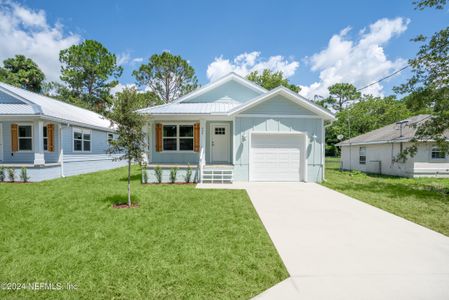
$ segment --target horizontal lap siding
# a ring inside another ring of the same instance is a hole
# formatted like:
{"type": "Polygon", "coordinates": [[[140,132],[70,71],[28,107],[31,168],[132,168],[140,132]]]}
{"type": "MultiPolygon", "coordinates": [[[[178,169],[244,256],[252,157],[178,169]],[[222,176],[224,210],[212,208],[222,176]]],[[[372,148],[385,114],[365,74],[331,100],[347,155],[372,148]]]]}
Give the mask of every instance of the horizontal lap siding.
{"type": "Polygon", "coordinates": [[[37,129],[32,122],[20,121],[22,122],[11,122],[0,122],[3,126],[3,162],[8,163],[25,163],[29,164],[34,162],[34,152],[12,152],[11,141],[11,124],[29,124],[33,125],[33,150],[34,148],[34,140],[37,135],[37,129]]]}
{"type": "Polygon", "coordinates": [[[322,120],[313,118],[292,118],[284,117],[280,118],[260,117],[236,117],[235,122],[234,147],[235,157],[235,163],[234,172],[236,181],[245,181],[249,180],[249,166],[250,134],[253,132],[305,132],[309,139],[309,144],[307,148],[307,167],[308,181],[313,182],[319,182],[322,178],[322,148],[324,136],[322,138],[322,120]],[[242,141],[242,135],[246,136],[246,141],[242,141]],[[315,135],[316,139],[312,140],[315,135]]]}

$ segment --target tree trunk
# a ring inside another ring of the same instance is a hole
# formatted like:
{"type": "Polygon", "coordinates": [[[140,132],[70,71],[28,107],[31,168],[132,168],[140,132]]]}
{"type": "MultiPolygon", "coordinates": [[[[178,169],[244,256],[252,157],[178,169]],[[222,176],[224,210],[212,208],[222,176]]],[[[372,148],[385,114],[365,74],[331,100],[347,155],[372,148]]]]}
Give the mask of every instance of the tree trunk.
{"type": "Polygon", "coordinates": [[[131,177],[131,159],[128,159],[128,207],[131,207],[131,189],[130,185],[131,177]]]}

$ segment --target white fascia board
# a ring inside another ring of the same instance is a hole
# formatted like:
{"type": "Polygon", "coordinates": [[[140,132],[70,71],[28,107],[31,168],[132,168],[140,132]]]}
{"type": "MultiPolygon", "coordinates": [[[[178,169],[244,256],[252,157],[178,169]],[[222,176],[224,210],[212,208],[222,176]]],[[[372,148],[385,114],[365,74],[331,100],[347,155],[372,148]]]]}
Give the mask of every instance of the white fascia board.
{"type": "Polygon", "coordinates": [[[235,80],[253,90],[258,92],[265,93],[268,91],[260,86],[242,77],[235,73],[232,72],[220,78],[213,82],[209,83],[204,86],[197,89],[188,94],[187,94],[172,102],[173,103],[179,103],[187,100],[193,97],[201,95],[231,80],[235,80]]]}
{"type": "Polygon", "coordinates": [[[315,104],[311,103],[310,101],[286,88],[282,86],[276,88],[269,92],[265,94],[255,98],[247,103],[241,106],[235,108],[230,111],[228,115],[235,115],[243,112],[251,108],[268,100],[277,95],[282,95],[301,106],[306,108],[320,116],[326,120],[335,120],[335,116],[331,113],[315,104]]]}

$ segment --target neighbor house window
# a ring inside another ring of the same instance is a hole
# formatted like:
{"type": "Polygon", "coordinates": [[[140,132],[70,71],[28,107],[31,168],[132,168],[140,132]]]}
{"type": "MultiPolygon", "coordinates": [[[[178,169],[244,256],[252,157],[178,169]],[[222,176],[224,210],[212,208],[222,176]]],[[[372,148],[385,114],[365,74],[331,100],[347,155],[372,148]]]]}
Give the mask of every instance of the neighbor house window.
{"type": "Polygon", "coordinates": [[[48,151],[48,130],[47,126],[44,126],[43,129],[43,141],[44,151],[48,151]]]}
{"type": "Polygon", "coordinates": [[[91,132],[90,130],[80,129],[74,129],[73,132],[73,150],[76,152],[89,152],[91,149],[91,132]]]}
{"type": "Polygon", "coordinates": [[[109,145],[113,140],[114,138],[113,133],[109,133],[107,134],[107,138],[109,145]]]}
{"type": "Polygon", "coordinates": [[[360,147],[359,150],[359,164],[366,164],[366,147],[360,147]]]}
{"type": "Polygon", "coordinates": [[[447,154],[438,147],[434,146],[431,151],[431,158],[434,159],[445,159],[447,154]]]}
{"type": "Polygon", "coordinates": [[[21,151],[32,151],[32,126],[30,125],[18,125],[18,150],[21,151]]]}
{"type": "Polygon", "coordinates": [[[193,151],[194,138],[194,134],[193,125],[163,125],[163,151],[193,151]]]}

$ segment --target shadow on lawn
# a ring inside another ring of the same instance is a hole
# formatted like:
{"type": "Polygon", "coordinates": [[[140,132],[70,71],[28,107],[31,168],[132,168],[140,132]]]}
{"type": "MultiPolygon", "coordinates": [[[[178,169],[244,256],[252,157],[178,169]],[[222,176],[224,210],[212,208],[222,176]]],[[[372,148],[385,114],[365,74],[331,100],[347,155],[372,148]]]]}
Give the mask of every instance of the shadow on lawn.
{"type": "MultiPolygon", "coordinates": [[[[142,175],[139,173],[135,174],[131,174],[131,181],[139,181],[139,183],[142,179],[142,175]]],[[[121,178],[118,180],[127,182],[128,181],[128,177],[126,176],[121,178]]]]}
{"type": "MultiPolygon", "coordinates": [[[[115,194],[101,199],[100,201],[107,204],[113,205],[126,204],[127,202],[127,195],[125,194],[115,194]]],[[[131,201],[133,204],[138,203],[138,199],[132,195],[131,197],[131,201]]]]}

